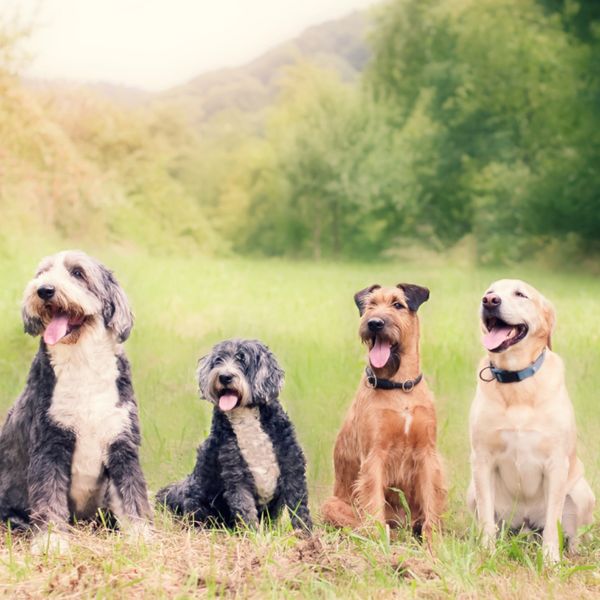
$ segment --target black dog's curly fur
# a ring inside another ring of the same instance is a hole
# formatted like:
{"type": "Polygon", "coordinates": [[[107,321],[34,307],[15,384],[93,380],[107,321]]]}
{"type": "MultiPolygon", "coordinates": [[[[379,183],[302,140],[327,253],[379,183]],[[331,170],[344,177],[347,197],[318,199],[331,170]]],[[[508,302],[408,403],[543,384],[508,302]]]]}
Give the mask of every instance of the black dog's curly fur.
{"type": "Polygon", "coordinates": [[[190,516],[199,525],[223,525],[233,527],[240,522],[254,526],[262,518],[277,519],[284,507],[288,508],[293,528],[309,530],[312,526],[308,505],[305,458],[296,438],[294,428],[278,399],[278,394],[283,382],[283,373],[274,356],[263,343],[252,340],[229,340],[217,344],[209,355],[200,360],[198,373],[201,395],[215,404],[210,435],[198,449],[196,465],[192,473],[183,481],[169,485],[158,492],[156,501],[177,514],[190,516]],[[273,494],[265,505],[261,500],[251,468],[244,458],[230,416],[236,411],[247,411],[254,408],[261,428],[270,440],[279,473],[273,494]],[[230,412],[219,409],[219,395],[225,392],[218,379],[225,371],[233,376],[233,381],[226,387],[238,390],[239,402],[230,412]]]}

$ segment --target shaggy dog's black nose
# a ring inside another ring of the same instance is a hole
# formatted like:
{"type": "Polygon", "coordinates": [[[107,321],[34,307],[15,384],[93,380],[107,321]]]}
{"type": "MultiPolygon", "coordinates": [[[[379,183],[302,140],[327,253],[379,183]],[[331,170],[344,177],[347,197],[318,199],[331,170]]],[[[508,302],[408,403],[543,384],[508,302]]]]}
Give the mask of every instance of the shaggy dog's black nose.
{"type": "Polygon", "coordinates": [[[482,299],[482,303],[484,307],[489,308],[493,308],[499,306],[501,303],[501,298],[496,294],[490,293],[485,295],[482,299]]]}
{"type": "Polygon", "coordinates": [[[55,287],[50,285],[46,285],[44,286],[40,286],[37,290],[37,294],[41,299],[45,300],[49,300],[54,296],[55,292],[55,287]]]}
{"type": "Polygon", "coordinates": [[[379,318],[371,318],[368,322],[368,327],[370,331],[375,332],[379,331],[383,328],[385,323],[384,323],[383,319],[379,318]]]}
{"type": "Polygon", "coordinates": [[[228,373],[224,373],[219,375],[219,382],[223,385],[227,385],[231,383],[233,379],[233,375],[232,375],[228,373]]]}

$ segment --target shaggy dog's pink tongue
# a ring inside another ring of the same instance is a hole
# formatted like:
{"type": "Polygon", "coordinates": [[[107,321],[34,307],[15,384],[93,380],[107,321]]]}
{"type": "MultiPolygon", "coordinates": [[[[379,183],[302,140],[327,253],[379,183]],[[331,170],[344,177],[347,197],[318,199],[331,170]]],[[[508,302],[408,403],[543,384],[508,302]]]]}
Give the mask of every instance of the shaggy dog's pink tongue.
{"type": "Polygon", "coordinates": [[[232,410],[236,406],[238,401],[238,397],[234,394],[225,394],[219,397],[219,408],[224,411],[232,410]]]}
{"type": "Polygon", "coordinates": [[[491,351],[497,348],[505,341],[510,337],[512,332],[514,328],[509,326],[498,326],[493,328],[483,336],[483,343],[486,348],[491,351]]]}
{"type": "Polygon", "coordinates": [[[391,348],[391,344],[387,341],[376,338],[373,346],[369,353],[370,364],[375,368],[383,368],[386,364],[390,356],[391,348]]]}
{"type": "Polygon", "coordinates": [[[44,331],[43,338],[47,345],[54,345],[66,335],[68,330],[69,320],[67,315],[58,315],[53,318],[44,331]]]}

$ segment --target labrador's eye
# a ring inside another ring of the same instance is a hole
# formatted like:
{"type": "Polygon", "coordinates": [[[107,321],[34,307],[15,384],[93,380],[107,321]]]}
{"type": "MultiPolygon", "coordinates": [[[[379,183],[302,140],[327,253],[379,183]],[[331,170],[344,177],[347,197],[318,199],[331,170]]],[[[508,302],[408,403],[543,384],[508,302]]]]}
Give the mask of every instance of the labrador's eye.
{"type": "Polygon", "coordinates": [[[525,294],[519,291],[515,291],[515,296],[522,298],[528,298],[525,294]]]}

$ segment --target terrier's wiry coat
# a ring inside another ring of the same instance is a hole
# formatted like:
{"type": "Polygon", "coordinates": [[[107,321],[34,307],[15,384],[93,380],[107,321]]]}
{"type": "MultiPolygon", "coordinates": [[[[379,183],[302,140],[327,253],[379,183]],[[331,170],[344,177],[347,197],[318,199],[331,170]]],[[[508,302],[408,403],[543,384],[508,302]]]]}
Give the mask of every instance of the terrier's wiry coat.
{"type": "Polygon", "coordinates": [[[157,501],[176,513],[190,515],[197,524],[234,526],[240,522],[254,526],[264,515],[275,520],[286,506],[294,528],[311,528],[306,480],[304,455],[296,439],[293,426],[278,400],[278,395],[283,382],[283,374],[273,354],[260,341],[230,340],[217,344],[210,354],[200,360],[198,372],[199,385],[202,396],[215,404],[210,435],[199,448],[194,471],[183,481],[170,485],[159,491],[157,501]]]}
{"type": "MultiPolygon", "coordinates": [[[[433,530],[439,526],[446,499],[442,468],[436,447],[436,416],[432,396],[425,381],[421,380],[410,392],[399,389],[373,389],[364,375],[336,442],[334,453],[335,480],[334,495],[322,507],[323,521],[338,527],[355,527],[373,521],[394,526],[405,524],[410,516],[409,525],[429,539],[433,530]],[[411,514],[406,515],[405,502],[411,514]]],[[[356,293],[355,300],[361,316],[360,335],[369,348],[370,367],[377,378],[391,380],[395,382],[414,380],[420,375],[418,306],[430,296],[427,289],[409,284],[400,284],[392,289],[375,285],[356,293]]]]}
{"type": "MultiPolygon", "coordinates": [[[[32,526],[43,535],[51,524],[56,532],[64,530],[70,521],[95,518],[99,509],[104,509],[118,520],[120,526],[139,525],[150,515],[146,486],[138,458],[140,435],[137,407],[132,388],[129,365],[121,345],[129,335],[133,322],[126,296],[109,270],[82,252],[69,250],[44,259],[25,290],[22,312],[25,331],[32,335],[42,335],[39,349],[31,367],[25,389],[9,412],[0,435],[0,519],[11,522],[13,527],[32,526]]],[[[54,537],[61,547],[66,543],[60,536],[54,537]]]]}

